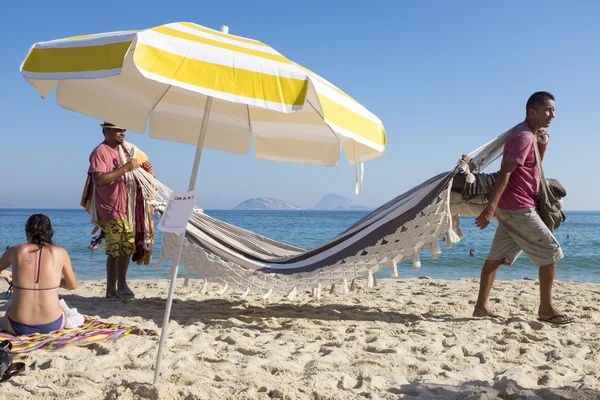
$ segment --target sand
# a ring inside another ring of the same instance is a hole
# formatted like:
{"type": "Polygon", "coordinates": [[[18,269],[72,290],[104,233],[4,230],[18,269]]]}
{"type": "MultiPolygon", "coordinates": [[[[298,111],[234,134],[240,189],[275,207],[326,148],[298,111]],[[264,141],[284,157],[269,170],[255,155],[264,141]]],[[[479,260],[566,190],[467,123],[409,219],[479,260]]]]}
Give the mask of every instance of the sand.
{"type": "MultiPolygon", "coordinates": [[[[70,347],[54,352],[40,350],[30,353],[25,372],[0,385],[0,397],[14,399],[341,399],[591,399],[600,398],[600,285],[560,282],[555,284],[555,302],[558,307],[576,318],[576,322],[564,327],[537,322],[538,281],[530,280],[497,282],[490,301],[497,312],[507,317],[505,321],[472,318],[471,314],[478,287],[477,280],[442,281],[425,278],[408,280],[379,280],[375,289],[367,289],[364,280],[358,283],[356,292],[345,295],[325,291],[320,300],[311,297],[309,291],[301,291],[295,302],[275,294],[267,300],[252,294],[242,301],[232,294],[217,295],[218,285],[211,286],[207,294],[199,295],[201,281],[194,281],[186,288],[179,282],[173,306],[160,383],[152,386],[159,337],[127,337],[115,342],[82,347],[70,347]]],[[[103,282],[86,281],[74,292],[61,291],[61,298],[84,314],[102,319],[160,331],[169,281],[131,281],[137,298],[129,301],[103,299],[103,282]]],[[[0,315],[6,310],[9,301],[1,299],[0,315]]]]}

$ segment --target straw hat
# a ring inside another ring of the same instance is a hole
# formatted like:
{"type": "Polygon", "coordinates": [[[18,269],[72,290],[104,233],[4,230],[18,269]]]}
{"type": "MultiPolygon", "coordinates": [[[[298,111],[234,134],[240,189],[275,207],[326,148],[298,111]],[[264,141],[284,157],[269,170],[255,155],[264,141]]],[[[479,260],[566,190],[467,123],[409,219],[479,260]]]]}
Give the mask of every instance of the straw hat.
{"type": "Polygon", "coordinates": [[[100,125],[102,128],[117,129],[122,130],[126,130],[126,128],[121,127],[105,121],[100,125]]]}

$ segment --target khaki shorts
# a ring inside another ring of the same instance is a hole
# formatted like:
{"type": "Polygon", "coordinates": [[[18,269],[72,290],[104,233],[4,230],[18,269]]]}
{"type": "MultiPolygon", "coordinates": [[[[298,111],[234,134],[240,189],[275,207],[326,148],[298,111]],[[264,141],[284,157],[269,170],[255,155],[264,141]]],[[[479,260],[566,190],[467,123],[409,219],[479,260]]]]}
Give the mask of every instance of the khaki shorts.
{"type": "Polygon", "coordinates": [[[124,218],[118,218],[102,225],[102,229],[105,233],[106,247],[106,254],[115,258],[121,256],[132,255],[135,251],[135,245],[133,233],[126,219],[124,218]]]}
{"type": "Polygon", "coordinates": [[[563,252],[560,245],[553,235],[543,222],[534,208],[528,208],[512,211],[497,208],[495,216],[499,223],[487,259],[492,260],[503,260],[502,264],[511,266],[523,251],[534,265],[539,267],[549,265],[557,262],[564,257],[563,252]]]}

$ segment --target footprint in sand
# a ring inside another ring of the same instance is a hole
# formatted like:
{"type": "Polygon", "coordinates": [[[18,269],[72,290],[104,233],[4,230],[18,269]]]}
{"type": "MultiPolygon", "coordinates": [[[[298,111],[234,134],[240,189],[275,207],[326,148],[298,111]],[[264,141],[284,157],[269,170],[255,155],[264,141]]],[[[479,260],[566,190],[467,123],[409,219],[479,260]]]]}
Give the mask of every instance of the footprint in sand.
{"type": "Polygon", "coordinates": [[[249,356],[255,356],[261,354],[261,352],[253,349],[243,348],[237,348],[236,351],[244,355],[249,356]]]}
{"type": "Polygon", "coordinates": [[[393,348],[388,348],[381,346],[367,346],[365,349],[366,352],[380,354],[393,354],[397,353],[397,350],[393,348]]]}
{"type": "Polygon", "coordinates": [[[217,341],[219,341],[224,342],[231,345],[237,344],[237,341],[230,336],[219,336],[214,339],[217,341]]]}

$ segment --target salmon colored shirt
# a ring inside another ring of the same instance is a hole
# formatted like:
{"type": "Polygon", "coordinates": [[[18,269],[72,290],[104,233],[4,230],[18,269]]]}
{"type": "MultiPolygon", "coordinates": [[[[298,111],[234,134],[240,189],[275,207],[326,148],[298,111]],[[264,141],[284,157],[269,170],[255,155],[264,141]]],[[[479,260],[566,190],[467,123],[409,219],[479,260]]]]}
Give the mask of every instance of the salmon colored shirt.
{"type": "Polygon", "coordinates": [[[508,137],[504,147],[502,162],[506,160],[516,162],[518,165],[514,171],[510,174],[508,183],[498,203],[498,207],[507,210],[516,210],[524,208],[535,208],[537,202],[540,183],[540,178],[535,156],[534,142],[535,136],[527,124],[524,122],[514,127],[508,134],[508,137]]]}
{"type": "MultiPolygon", "coordinates": [[[[103,224],[119,218],[126,218],[127,202],[127,190],[124,175],[111,184],[100,186],[96,186],[95,195],[95,201],[99,222],[103,224]]],[[[105,141],[94,149],[89,157],[90,165],[88,175],[96,172],[105,173],[111,172],[121,167],[122,165],[118,149],[113,149],[105,141]]]]}

